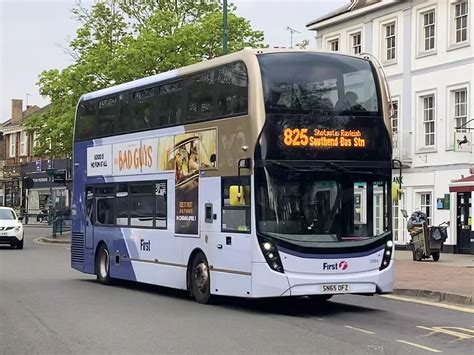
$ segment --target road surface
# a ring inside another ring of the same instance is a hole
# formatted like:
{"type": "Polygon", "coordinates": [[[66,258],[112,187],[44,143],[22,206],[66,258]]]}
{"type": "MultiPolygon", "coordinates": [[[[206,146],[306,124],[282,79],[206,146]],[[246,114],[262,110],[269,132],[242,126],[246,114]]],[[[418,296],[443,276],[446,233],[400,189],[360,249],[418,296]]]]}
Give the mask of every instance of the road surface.
{"type": "Polygon", "coordinates": [[[219,299],[217,305],[200,305],[189,299],[185,292],[141,284],[123,283],[117,286],[105,286],[98,284],[93,276],[82,274],[70,268],[68,245],[43,245],[33,242],[34,237],[48,234],[47,229],[26,227],[25,249],[19,250],[0,247],[0,354],[128,353],[235,353],[400,354],[424,354],[438,352],[449,354],[474,354],[474,314],[471,309],[457,310],[383,297],[337,296],[328,302],[318,304],[305,299],[247,300],[228,298],[219,299]]]}

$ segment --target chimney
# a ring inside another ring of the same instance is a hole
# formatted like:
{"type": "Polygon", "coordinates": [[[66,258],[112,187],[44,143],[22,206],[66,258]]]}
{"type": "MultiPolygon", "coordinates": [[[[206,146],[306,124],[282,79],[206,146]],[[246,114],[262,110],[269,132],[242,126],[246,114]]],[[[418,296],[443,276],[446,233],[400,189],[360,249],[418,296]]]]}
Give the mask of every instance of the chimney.
{"type": "Polygon", "coordinates": [[[11,114],[12,124],[15,124],[21,121],[22,117],[22,113],[23,109],[22,104],[22,99],[12,99],[12,112],[11,114]]]}

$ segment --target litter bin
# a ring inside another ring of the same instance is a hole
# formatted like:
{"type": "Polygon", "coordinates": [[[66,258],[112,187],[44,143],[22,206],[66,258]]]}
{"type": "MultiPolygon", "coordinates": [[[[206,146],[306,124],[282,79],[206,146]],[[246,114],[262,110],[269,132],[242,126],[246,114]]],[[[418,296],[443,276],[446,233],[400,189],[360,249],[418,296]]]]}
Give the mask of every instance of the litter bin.
{"type": "Polygon", "coordinates": [[[431,253],[432,256],[434,261],[438,261],[443,244],[446,241],[447,237],[447,226],[443,226],[439,225],[440,226],[431,226],[429,229],[429,241],[431,253]]]}

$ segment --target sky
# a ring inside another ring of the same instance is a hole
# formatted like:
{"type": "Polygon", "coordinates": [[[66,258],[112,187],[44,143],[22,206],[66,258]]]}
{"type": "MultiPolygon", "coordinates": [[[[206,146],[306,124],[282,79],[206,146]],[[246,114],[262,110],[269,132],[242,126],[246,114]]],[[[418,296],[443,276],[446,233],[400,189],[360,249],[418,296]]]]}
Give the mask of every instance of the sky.
{"type": "MultiPolygon", "coordinates": [[[[28,101],[28,105],[37,105],[41,107],[49,103],[48,99],[41,96],[37,84],[39,74],[44,70],[65,68],[73,62],[64,49],[69,41],[75,37],[75,33],[80,24],[72,17],[71,10],[75,2],[74,0],[0,0],[0,122],[8,120],[11,115],[11,99],[23,99],[24,110],[28,101]]],[[[228,0],[237,6],[237,14],[249,20],[253,28],[264,31],[266,43],[273,47],[290,47],[290,35],[287,26],[301,33],[294,33],[293,44],[298,43],[305,39],[310,40],[310,48],[315,46],[314,32],[306,30],[305,24],[348,2],[349,0],[228,0]]],[[[87,0],[82,3],[93,3],[87,0]]]]}

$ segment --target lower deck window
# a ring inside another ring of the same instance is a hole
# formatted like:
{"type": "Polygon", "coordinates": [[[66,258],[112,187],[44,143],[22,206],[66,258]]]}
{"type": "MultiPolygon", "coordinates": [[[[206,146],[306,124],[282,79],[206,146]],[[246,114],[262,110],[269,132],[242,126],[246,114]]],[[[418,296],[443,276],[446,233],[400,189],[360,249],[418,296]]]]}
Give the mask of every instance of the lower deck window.
{"type": "Polygon", "coordinates": [[[86,191],[88,205],[94,206],[95,211],[90,211],[88,206],[88,216],[93,220],[93,224],[98,226],[107,225],[142,227],[167,229],[167,181],[155,181],[145,183],[122,183],[114,185],[100,186],[87,186],[86,191]],[[95,203],[88,203],[95,200],[95,203]]]}

